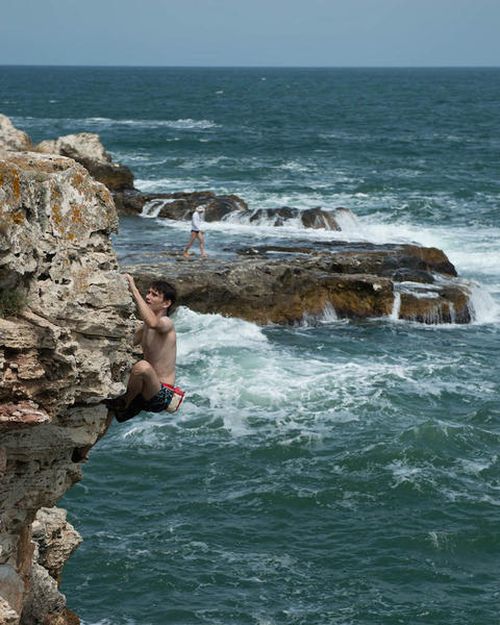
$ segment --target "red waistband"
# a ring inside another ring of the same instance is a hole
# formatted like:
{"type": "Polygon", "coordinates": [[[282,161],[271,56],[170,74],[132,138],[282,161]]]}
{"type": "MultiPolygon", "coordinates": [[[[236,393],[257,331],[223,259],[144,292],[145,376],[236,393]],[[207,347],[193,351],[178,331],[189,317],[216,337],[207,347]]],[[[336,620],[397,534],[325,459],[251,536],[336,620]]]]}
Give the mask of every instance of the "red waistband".
{"type": "Polygon", "coordinates": [[[161,383],[163,388],[164,387],[165,387],[179,394],[184,394],[184,391],[178,387],[175,387],[172,385],[164,383],[161,383]]]}

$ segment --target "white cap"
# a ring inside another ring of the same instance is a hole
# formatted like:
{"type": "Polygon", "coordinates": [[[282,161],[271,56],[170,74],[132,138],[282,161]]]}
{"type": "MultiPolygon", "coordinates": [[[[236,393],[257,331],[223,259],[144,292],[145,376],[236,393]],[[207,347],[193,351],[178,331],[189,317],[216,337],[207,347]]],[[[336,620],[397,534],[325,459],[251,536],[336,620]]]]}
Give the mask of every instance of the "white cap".
{"type": "Polygon", "coordinates": [[[196,211],[203,212],[201,211],[205,211],[205,206],[203,205],[201,205],[196,208],[196,211]]]}

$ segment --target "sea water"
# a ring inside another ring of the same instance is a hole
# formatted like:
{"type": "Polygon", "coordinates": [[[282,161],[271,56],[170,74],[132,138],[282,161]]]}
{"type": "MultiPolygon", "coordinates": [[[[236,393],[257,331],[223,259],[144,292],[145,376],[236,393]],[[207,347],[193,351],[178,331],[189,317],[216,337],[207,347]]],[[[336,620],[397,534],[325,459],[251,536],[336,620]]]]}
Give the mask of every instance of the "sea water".
{"type": "MultiPolygon", "coordinates": [[[[251,208],[345,206],[355,214],[342,233],[306,230],[293,221],[280,228],[233,219],[207,225],[207,252],[214,257],[228,256],[237,246],[338,239],[378,242],[414,242],[443,249],[461,274],[472,282],[473,324],[426,326],[398,320],[397,301],[390,317],[358,322],[338,319],[333,308],[292,327],[260,326],[240,320],[198,314],[181,306],[175,317],[178,334],[178,382],[188,393],[181,411],[171,417],[147,414],[113,428],[92,452],[83,477],[62,502],[85,541],[65,567],[62,584],[69,605],[87,625],[282,625],[497,625],[500,617],[500,465],[499,461],[500,295],[500,116],[500,69],[279,69],[43,68],[11,67],[0,69],[0,109],[36,141],[82,131],[97,132],[115,160],[133,168],[139,189],[150,192],[209,190],[240,195],[251,208]]],[[[121,263],[132,264],[181,248],[189,235],[189,224],[157,219],[151,212],[142,217],[124,217],[114,243],[121,263]]]]}

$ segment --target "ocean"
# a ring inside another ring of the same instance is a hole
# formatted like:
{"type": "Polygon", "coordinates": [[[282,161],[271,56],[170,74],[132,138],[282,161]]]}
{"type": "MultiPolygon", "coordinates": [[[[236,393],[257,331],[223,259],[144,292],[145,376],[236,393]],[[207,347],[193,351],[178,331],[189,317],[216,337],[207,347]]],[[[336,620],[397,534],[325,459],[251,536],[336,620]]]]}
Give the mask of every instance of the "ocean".
{"type": "MultiPolygon", "coordinates": [[[[209,190],[240,195],[251,207],[350,208],[356,216],[343,233],[306,230],[293,222],[282,228],[230,221],[207,224],[207,252],[221,257],[229,247],[303,240],[349,239],[379,243],[412,242],[443,248],[461,276],[474,282],[473,324],[427,326],[386,317],[362,322],[337,319],[334,310],[292,327],[258,326],[241,320],[198,314],[181,306],[175,317],[178,336],[178,382],[189,394],[180,412],[168,417],[144,414],[125,424],[116,424],[92,452],[82,480],[60,502],[85,541],[64,568],[62,587],[70,607],[89,625],[497,625],[500,621],[500,418],[499,395],[500,365],[500,69],[66,68],[1,67],[0,72],[0,110],[36,141],[82,131],[97,132],[114,160],[132,167],[138,189],[150,192],[209,190]]],[[[113,242],[121,263],[133,263],[152,253],[179,249],[189,236],[189,224],[156,219],[153,214],[123,218],[113,242]]]]}

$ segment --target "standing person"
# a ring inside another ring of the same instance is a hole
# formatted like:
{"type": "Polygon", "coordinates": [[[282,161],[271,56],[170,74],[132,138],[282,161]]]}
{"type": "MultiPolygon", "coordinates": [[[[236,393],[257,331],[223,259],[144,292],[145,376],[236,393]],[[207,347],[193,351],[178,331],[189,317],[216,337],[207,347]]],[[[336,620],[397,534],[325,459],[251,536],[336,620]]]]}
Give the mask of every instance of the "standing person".
{"type": "Polygon", "coordinates": [[[169,314],[176,301],[176,288],[164,280],[157,280],[151,283],[144,299],[141,295],[132,276],[125,274],[132,295],[137,305],[139,315],[143,322],[134,337],[134,345],[141,344],[143,351],[143,358],[133,365],[128,382],[126,393],[119,398],[109,401],[108,405],[119,422],[125,421],[137,415],[140,411],[157,412],[167,410],[178,389],[174,389],[176,360],[176,331],[169,314]]]}
{"type": "Polygon", "coordinates": [[[183,255],[188,258],[189,254],[189,249],[197,238],[199,240],[200,252],[202,259],[207,257],[205,250],[205,235],[203,227],[204,222],[205,210],[205,206],[198,206],[193,213],[191,223],[191,237],[184,250],[183,255]]]}

